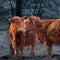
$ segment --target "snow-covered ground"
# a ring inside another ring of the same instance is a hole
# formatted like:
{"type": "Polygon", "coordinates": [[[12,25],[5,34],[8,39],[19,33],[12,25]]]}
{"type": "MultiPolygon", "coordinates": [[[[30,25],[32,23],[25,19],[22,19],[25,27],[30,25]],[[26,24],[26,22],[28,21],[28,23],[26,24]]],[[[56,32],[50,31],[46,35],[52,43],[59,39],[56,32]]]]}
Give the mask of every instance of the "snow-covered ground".
{"type": "Polygon", "coordinates": [[[4,55],[8,55],[10,51],[10,48],[9,50],[10,46],[8,35],[8,31],[0,31],[0,56],[4,55]]]}
{"type": "MultiPolygon", "coordinates": [[[[8,35],[8,31],[0,31],[0,56],[2,56],[9,55],[10,51],[10,43],[8,35]]],[[[35,47],[35,56],[48,56],[46,55],[48,54],[46,46],[42,45],[37,43],[35,47]]],[[[60,46],[53,46],[53,51],[52,49],[53,54],[60,55],[60,46]]],[[[25,56],[29,56],[30,50],[29,52],[29,47],[25,47],[23,51],[23,55],[25,56]]],[[[46,57],[43,58],[41,57],[41,60],[44,60],[45,58],[46,57]]],[[[56,60],[56,58],[54,58],[54,60],[56,60]]],[[[33,57],[32,59],[34,60],[33,57]]],[[[37,59],[37,58],[36,57],[36,59],[37,59]]],[[[39,58],[39,60],[40,60],[40,59],[39,58]]],[[[53,59],[52,59],[52,60],[53,60],[53,59]]]]}

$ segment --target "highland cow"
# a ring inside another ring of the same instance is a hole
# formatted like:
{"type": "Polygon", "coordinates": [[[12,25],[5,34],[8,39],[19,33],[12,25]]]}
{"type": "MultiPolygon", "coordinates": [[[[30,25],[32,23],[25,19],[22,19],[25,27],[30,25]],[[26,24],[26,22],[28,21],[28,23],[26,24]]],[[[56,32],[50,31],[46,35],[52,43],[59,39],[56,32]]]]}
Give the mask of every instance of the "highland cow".
{"type": "Polygon", "coordinates": [[[34,29],[38,36],[38,40],[39,40],[41,44],[45,44],[47,46],[48,52],[48,54],[51,58],[52,52],[52,46],[53,44],[60,45],[60,19],[54,19],[42,20],[38,17],[34,16],[30,16],[32,17],[29,17],[29,20],[33,23],[32,27],[33,26],[36,28],[34,29]]]}
{"type": "MultiPolygon", "coordinates": [[[[13,17],[9,19],[10,24],[9,31],[9,35],[12,47],[13,47],[15,55],[16,53],[17,55],[18,50],[17,43],[16,45],[15,39],[15,35],[17,31],[19,31],[21,25],[20,25],[22,21],[22,19],[20,17],[16,16],[13,17]]],[[[17,42],[18,42],[18,41],[17,40],[17,42]]]]}
{"type": "Polygon", "coordinates": [[[14,53],[17,54],[19,53],[20,57],[22,55],[23,49],[25,46],[29,46],[30,48],[30,55],[33,55],[34,53],[34,49],[36,41],[36,34],[34,30],[30,29],[28,29],[30,30],[26,29],[27,25],[26,21],[21,21],[23,20],[19,17],[16,16],[10,19],[9,20],[10,24],[11,22],[9,29],[9,34],[12,46],[14,50],[14,53]]]}

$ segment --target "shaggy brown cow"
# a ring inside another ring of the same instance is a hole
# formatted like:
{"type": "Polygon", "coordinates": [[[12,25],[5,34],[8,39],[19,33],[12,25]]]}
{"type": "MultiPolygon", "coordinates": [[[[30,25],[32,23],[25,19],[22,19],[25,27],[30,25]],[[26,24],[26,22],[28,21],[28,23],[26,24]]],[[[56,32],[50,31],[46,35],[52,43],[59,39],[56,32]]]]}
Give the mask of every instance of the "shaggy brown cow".
{"type": "Polygon", "coordinates": [[[31,19],[29,20],[33,23],[32,27],[33,26],[36,28],[34,29],[37,33],[38,37],[38,39],[40,42],[41,43],[46,45],[48,50],[48,54],[51,58],[52,52],[52,45],[55,44],[60,45],[60,19],[56,19],[42,20],[38,18],[40,17],[33,16],[28,18],[31,19]]]}
{"type": "Polygon", "coordinates": [[[36,39],[36,35],[35,31],[31,29],[27,30],[26,28],[27,26],[27,22],[26,24],[27,19],[26,21],[21,21],[23,20],[19,17],[16,16],[14,17],[10,19],[9,20],[10,24],[11,23],[9,30],[9,32],[11,43],[15,53],[16,54],[19,52],[20,57],[22,55],[23,47],[26,46],[30,46],[30,54],[33,55],[34,54],[34,50],[36,39]]]}
{"type": "MultiPolygon", "coordinates": [[[[18,48],[17,45],[15,41],[15,35],[17,31],[19,31],[21,25],[20,25],[22,21],[22,19],[20,17],[16,16],[15,16],[9,19],[10,24],[11,22],[9,29],[9,35],[12,46],[14,50],[14,53],[17,54],[18,50],[17,52],[18,48]]],[[[18,41],[17,40],[17,42],[18,42],[18,41]]]]}

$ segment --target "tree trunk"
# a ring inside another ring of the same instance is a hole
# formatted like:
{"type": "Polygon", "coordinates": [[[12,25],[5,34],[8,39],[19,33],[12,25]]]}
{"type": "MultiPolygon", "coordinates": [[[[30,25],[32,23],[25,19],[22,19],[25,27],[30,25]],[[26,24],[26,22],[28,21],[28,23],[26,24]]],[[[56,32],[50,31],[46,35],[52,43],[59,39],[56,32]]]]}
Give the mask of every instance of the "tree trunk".
{"type": "Polygon", "coordinates": [[[21,12],[22,8],[23,0],[16,0],[16,16],[20,16],[21,18],[21,14],[22,10],[21,12]]]}
{"type": "MultiPolygon", "coordinates": [[[[21,8],[22,8],[22,3],[23,3],[23,0],[16,0],[16,16],[20,16],[21,17],[21,8]]],[[[12,45],[10,45],[10,53],[12,55],[14,54],[14,50],[13,50],[12,45]]],[[[11,8],[11,11],[14,12],[12,11],[12,8],[11,8]]],[[[13,6],[11,5],[11,7],[13,6]]],[[[11,3],[11,2],[10,2],[11,3]]],[[[13,14],[13,13],[12,14],[13,14]]],[[[13,16],[13,15],[12,15],[13,16]]]]}

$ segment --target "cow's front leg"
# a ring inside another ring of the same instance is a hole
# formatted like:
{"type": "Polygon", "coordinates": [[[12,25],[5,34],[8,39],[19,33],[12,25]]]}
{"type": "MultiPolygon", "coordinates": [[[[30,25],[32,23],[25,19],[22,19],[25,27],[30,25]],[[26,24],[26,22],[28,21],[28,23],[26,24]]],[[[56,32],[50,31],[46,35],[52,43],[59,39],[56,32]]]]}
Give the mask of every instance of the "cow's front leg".
{"type": "Polygon", "coordinates": [[[20,47],[19,52],[19,53],[20,58],[23,54],[23,47],[20,47]]]}
{"type": "Polygon", "coordinates": [[[18,56],[19,52],[17,48],[14,48],[15,57],[16,56],[18,56]]]}
{"type": "Polygon", "coordinates": [[[16,44],[13,40],[12,47],[13,47],[15,56],[19,55],[18,54],[18,49],[16,44]]]}
{"type": "Polygon", "coordinates": [[[34,45],[30,45],[30,55],[33,56],[34,54],[34,50],[35,46],[34,45]]]}
{"type": "Polygon", "coordinates": [[[17,50],[15,48],[14,51],[15,55],[17,55],[17,50]]]}

